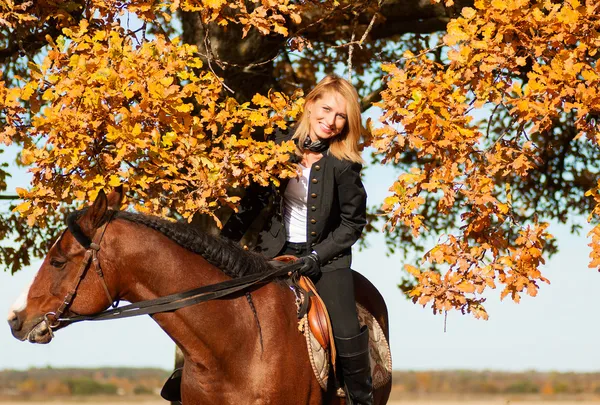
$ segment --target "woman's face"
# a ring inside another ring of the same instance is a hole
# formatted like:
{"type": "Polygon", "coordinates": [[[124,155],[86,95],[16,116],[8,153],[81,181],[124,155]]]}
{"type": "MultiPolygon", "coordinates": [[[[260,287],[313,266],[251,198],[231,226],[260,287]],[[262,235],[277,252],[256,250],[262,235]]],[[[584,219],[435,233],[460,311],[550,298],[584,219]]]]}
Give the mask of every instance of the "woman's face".
{"type": "Polygon", "coordinates": [[[312,103],[312,105],[308,106],[310,127],[310,136],[313,141],[319,139],[331,139],[338,135],[344,128],[347,122],[346,101],[342,96],[337,93],[326,93],[312,103]]]}

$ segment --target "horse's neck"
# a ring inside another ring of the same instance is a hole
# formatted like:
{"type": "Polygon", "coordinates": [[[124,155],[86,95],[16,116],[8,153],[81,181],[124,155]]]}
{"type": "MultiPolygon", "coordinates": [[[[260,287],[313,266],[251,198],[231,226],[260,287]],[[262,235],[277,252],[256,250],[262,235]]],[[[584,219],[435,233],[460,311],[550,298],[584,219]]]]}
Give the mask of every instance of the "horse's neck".
{"type": "MultiPolygon", "coordinates": [[[[294,354],[305,345],[305,337],[298,332],[296,311],[292,291],[278,283],[269,283],[251,291],[252,305],[242,292],[235,296],[207,302],[166,313],[154,314],[153,318],[184,352],[187,373],[192,373],[195,384],[207,399],[204,403],[245,403],[250,396],[256,395],[253,387],[262,387],[267,379],[271,385],[279,386],[290,381],[286,374],[278,370],[297,370],[299,361],[304,367],[309,367],[308,359],[299,358],[294,354]],[[240,372],[240,367],[247,370],[259,370],[251,373],[240,372]],[[218,395],[233,397],[226,401],[218,395]]],[[[222,272],[211,265],[203,258],[181,247],[157,232],[136,229],[135,233],[123,223],[120,229],[116,227],[114,235],[122,240],[122,235],[136,235],[143,243],[133,242],[120,248],[116,242],[112,256],[121,271],[124,298],[133,301],[146,300],[211,284],[228,279],[222,272]]],[[[317,381],[310,377],[313,387],[320,393],[317,381]]],[[[282,397],[264,402],[285,403],[282,397]]],[[[302,393],[307,392],[306,384],[300,387],[302,393]]],[[[292,392],[292,396],[305,395],[292,392]]]]}
{"type": "MultiPolygon", "coordinates": [[[[199,255],[185,249],[161,234],[148,228],[138,238],[144,243],[131,243],[113,254],[113,260],[118,260],[119,288],[122,293],[121,298],[131,302],[136,302],[153,299],[224,281],[229,278],[199,255]]],[[[183,350],[196,353],[206,361],[210,361],[215,346],[224,334],[234,334],[236,316],[241,305],[248,305],[245,299],[229,300],[225,299],[200,304],[164,314],[157,314],[152,317],[161,327],[183,350]],[[221,336],[215,336],[214,329],[221,331],[221,336]]],[[[115,234],[129,234],[126,230],[115,227],[115,234]]],[[[122,220],[114,224],[123,227],[132,226],[122,220]]]]}

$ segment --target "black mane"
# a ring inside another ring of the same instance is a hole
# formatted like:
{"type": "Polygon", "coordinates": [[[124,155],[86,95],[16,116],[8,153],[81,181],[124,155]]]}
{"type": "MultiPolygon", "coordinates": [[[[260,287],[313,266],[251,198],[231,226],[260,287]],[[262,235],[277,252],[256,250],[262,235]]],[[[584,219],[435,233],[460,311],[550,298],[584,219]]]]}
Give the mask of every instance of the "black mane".
{"type": "MultiPolygon", "coordinates": [[[[113,219],[121,219],[148,227],[159,232],[186,249],[200,255],[211,264],[219,268],[227,275],[233,278],[237,278],[247,275],[261,273],[274,269],[263,256],[245,250],[238,244],[222,237],[212,236],[202,232],[185,222],[173,222],[153,216],[125,211],[118,211],[114,213],[113,219]]],[[[82,211],[76,211],[69,216],[69,221],[82,215],[82,211]]]]}

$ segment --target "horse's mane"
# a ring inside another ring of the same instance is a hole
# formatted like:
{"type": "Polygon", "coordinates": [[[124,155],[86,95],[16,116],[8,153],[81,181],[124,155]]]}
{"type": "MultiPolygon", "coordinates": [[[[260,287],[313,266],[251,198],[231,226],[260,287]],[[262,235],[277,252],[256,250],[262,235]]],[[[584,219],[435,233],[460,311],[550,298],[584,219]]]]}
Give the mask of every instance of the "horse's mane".
{"type": "MultiPolygon", "coordinates": [[[[274,269],[263,256],[243,249],[239,244],[224,238],[207,234],[200,231],[186,222],[173,222],[154,216],[124,211],[115,211],[113,217],[115,219],[121,219],[148,227],[159,232],[186,249],[200,255],[211,264],[219,268],[227,275],[233,278],[237,278],[247,275],[261,273],[274,269]]],[[[82,211],[78,211],[71,214],[69,219],[73,216],[81,217],[82,211]]]]}

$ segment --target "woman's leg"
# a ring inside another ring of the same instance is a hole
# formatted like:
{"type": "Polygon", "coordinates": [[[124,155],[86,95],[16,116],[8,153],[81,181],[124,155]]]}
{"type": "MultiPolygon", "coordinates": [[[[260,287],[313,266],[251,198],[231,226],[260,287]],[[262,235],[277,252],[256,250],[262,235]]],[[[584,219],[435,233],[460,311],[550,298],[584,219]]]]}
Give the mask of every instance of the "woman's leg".
{"type": "Polygon", "coordinates": [[[330,315],[334,336],[342,338],[348,338],[356,335],[360,333],[360,327],[357,314],[355,301],[353,276],[349,267],[344,269],[337,269],[323,272],[315,284],[318,292],[323,300],[330,315]]]}
{"type": "Polygon", "coordinates": [[[326,306],[329,313],[332,325],[340,367],[347,394],[351,399],[350,404],[370,405],[373,403],[372,384],[368,343],[368,331],[366,327],[360,328],[356,308],[353,278],[351,269],[347,268],[323,272],[316,284],[317,289],[326,306]]]}

